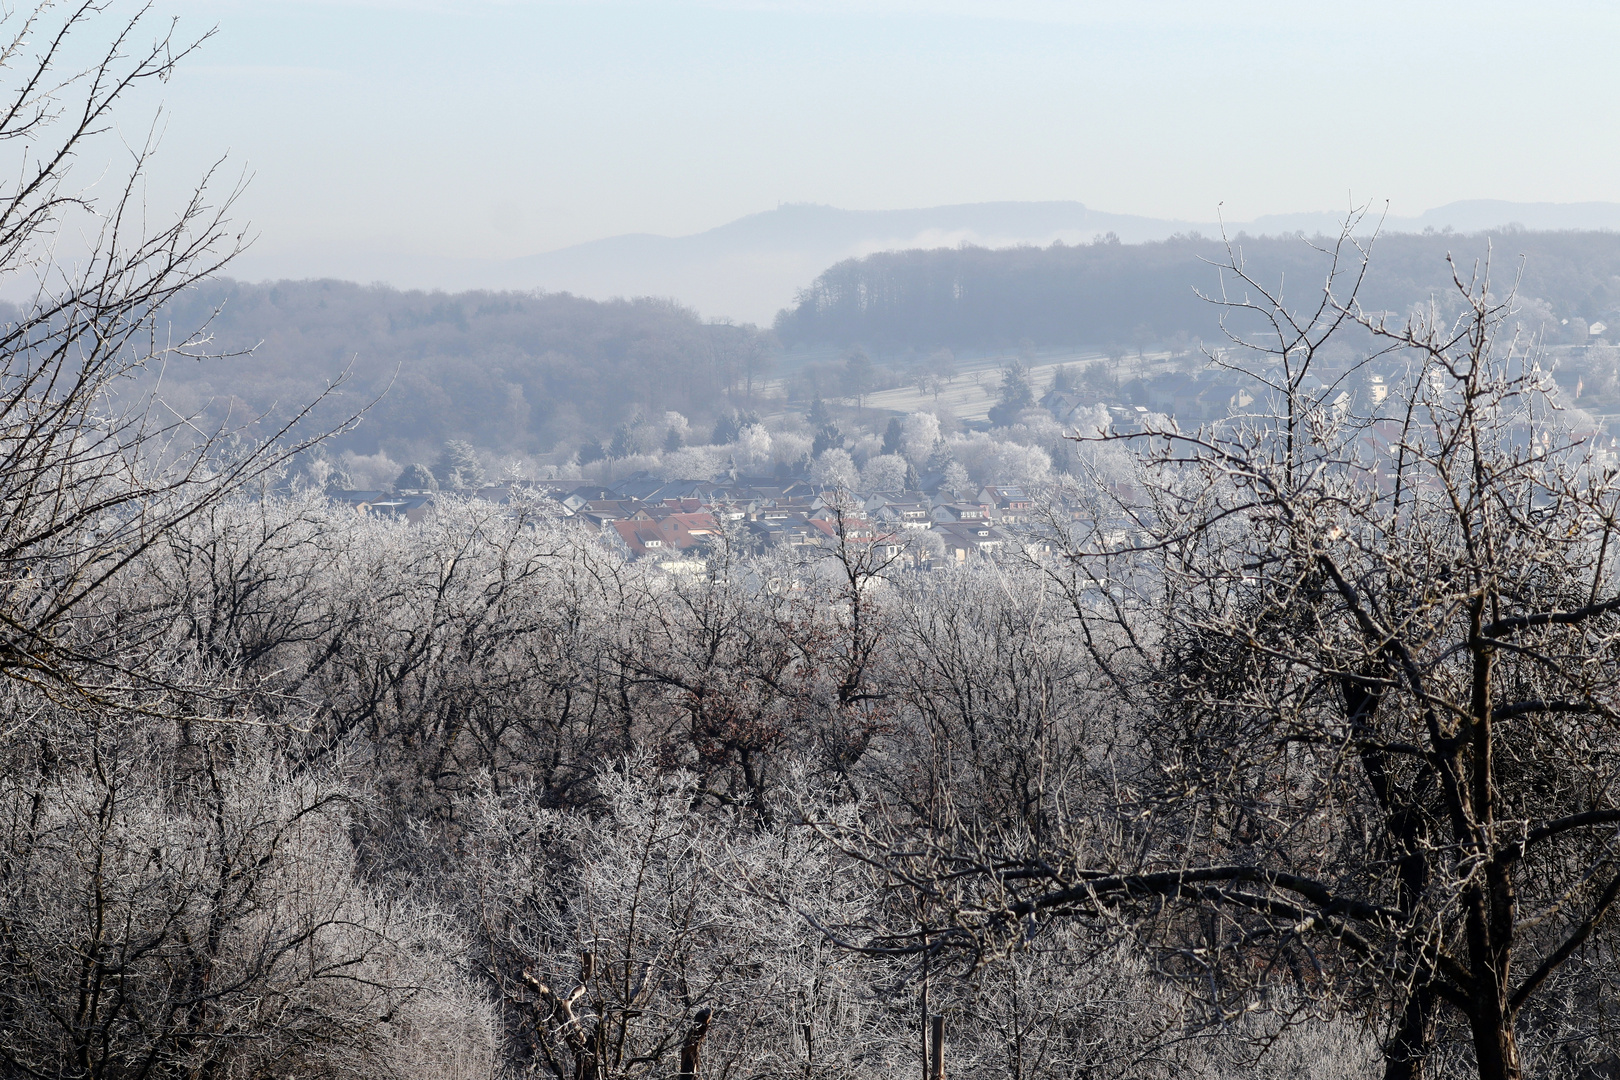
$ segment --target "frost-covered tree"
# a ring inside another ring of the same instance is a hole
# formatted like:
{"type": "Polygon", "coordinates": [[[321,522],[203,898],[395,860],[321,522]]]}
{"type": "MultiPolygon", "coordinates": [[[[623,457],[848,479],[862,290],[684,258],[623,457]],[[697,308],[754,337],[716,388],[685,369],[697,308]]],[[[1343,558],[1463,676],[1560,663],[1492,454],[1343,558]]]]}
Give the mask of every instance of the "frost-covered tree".
{"type": "Polygon", "coordinates": [[[170,214],[157,213],[144,199],[159,128],[126,113],[138,88],[166,81],[201,42],[184,40],[172,24],[149,29],[144,8],[123,19],[102,5],[26,5],[0,10],[6,60],[0,72],[0,141],[17,153],[0,184],[0,287],[11,300],[0,334],[0,574],[1,678],[46,680],[90,694],[107,672],[88,677],[65,629],[123,566],[201,510],[273,472],[312,442],[296,437],[309,410],[294,409],[277,425],[225,409],[186,412],[151,397],[152,380],[168,360],[207,358],[207,314],[194,325],[171,325],[171,310],[188,289],[224,268],[241,247],[242,227],[231,221],[235,192],[210,186],[211,174],[170,214]],[[108,132],[151,131],[129,143],[108,132]]]}
{"type": "Polygon", "coordinates": [[[148,721],[61,715],[34,704],[27,740],[10,742],[0,774],[0,926],[0,1062],[8,1074],[34,1076],[222,1075],[261,1078],[316,1074],[335,1077],[438,1076],[457,1064],[481,1072],[494,1066],[493,1016],[462,976],[466,945],[446,918],[403,897],[387,898],[358,880],[350,834],[361,792],[328,769],[296,769],[261,738],[222,738],[226,725],[179,739],[148,721]]]}
{"type": "Polygon", "coordinates": [[[394,486],[402,490],[431,491],[439,490],[438,479],[429,467],[421,463],[411,463],[404,468],[394,482],[394,486]]]}
{"type": "Polygon", "coordinates": [[[906,459],[897,454],[886,454],[870,458],[860,473],[860,487],[865,492],[898,494],[904,491],[909,467],[906,459]]]}
{"type": "Polygon", "coordinates": [[[941,431],[939,419],[935,414],[918,412],[907,415],[902,422],[899,450],[912,464],[920,469],[926,468],[930,457],[941,442],[941,431]]]}
{"type": "Polygon", "coordinates": [[[855,866],[804,830],[782,823],[762,831],[752,820],[700,811],[701,790],[691,775],[650,776],[645,764],[631,759],[598,775],[603,815],[548,810],[526,790],[481,794],[468,803],[469,860],[458,869],[466,883],[460,886],[493,961],[490,975],[503,1004],[513,1054],[530,1068],[563,1078],[653,1077],[670,1074],[684,1047],[696,1043],[707,1070],[719,1075],[835,1070],[845,1075],[894,1075],[909,1049],[895,1016],[872,992],[874,963],[840,949],[815,928],[833,913],[846,914],[874,899],[855,866]]]}
{"type": "Polygon", "coordinates": [[[485,470],[481,459],[470,443],[462,440],[448,440],[433,471],[441,485],[452,490],[474,490],[483,485],[485,478],[485,470]]]}
{"type": "Polygon", "coordinates": [[[853,491],[859,483],[859,472],[848,452],[840,448],[835,447],[824,451],[811,462],[810,478],[812,483],[824,488],[840,488],[853,491]]]}

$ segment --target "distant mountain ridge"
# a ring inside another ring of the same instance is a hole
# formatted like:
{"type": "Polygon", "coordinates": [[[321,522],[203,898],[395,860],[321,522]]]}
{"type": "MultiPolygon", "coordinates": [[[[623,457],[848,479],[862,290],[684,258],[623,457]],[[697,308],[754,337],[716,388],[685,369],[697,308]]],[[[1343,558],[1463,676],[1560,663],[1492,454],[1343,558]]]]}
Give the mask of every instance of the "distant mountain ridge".
{"type": "MultiPolygon", "coordinates": [[[[1383,221],[1384,232],[1420,232],[1429,229],[1471,233],[1515,225],[1530,231],[1590,230],[1620,232],[1620,203],[1607,202],[1559,203],[1523,203],[1500,200],[1465,200],[1447,204],[1414,217],[1391,216],[1383,221]]],[[[1265,215],[1243,224],[1228,227],[1255,235],[1271,235],[1296,232],[1337,232],[1344,216],[1325,213],[1265,215]]],[[[1368,214],[1369,225],[1377,222],[1376,214],[1368,214]]]]}
{"type": "MultiPolygon", "coordinates": [[[[705,315],[766,324],[825,269],[842,260],[882,251],[969,245],[992,247],[1081,243],[1111,232],[1125,243],[1153,241],[1193,232],[1218,236],[1222,224],[1109,213],[1075,201],[978,203],[903,210],[847,210],[816,204],[786,204],[691,235],[624,234],[511,260],[457,260],[355,255],[316,274],[294,270],[295,260],[245,257],[234,273],[244,278],[328,276],[389,283],[402,288],[565,291],[592,298],[667,296],[705,315]]],[[[1427,229],[1473,232],[1516,224],[1531,230],[1620,230],[1620,203],[1516,203],[1494,199],[1454,202],[1413,217],[1389,217],[1382,222],[1386,232],[1420,232],[1427,229]]],[[[1338,231],[1342,213],[1269,214],[1250,221],[1224,223],[1228,234],[1272,235],[1338,231]]]]}

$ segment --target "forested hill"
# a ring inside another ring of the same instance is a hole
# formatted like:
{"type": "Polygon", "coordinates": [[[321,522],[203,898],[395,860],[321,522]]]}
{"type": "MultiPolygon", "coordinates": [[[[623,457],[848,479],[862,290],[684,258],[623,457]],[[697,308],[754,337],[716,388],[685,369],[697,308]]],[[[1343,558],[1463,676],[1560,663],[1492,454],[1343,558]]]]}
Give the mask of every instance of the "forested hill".
{"type": "MultiPolygon", "coordinates": [[[[1229,259],[1221,241],[1195,235],[1127,246],[1116,242],[1002,249],[966,248],[888,252],[842,262],[823,272],[775,322],[784,344],[859,344],[878,349],[945,347],[976,349],[1017,345],[1106,347],[1208,340],[1219,334],[1217,310],[1194,292],[1218,295],[1221,279],[1214,265],[1229,259]]],[[[1377,239],[1372,248],[1372,268],[1361,299],[1364,307],[1404,313],[1430,296],[1451,291],[1446,255],[1453,254],[1466,274],[1476,260],[1491,255],[1493,291],[1505,293],[1522,267],[1519,297],[1544,302],[1531,307],[1553,337],[1571,337],[1589,321],[1620,322],[1620,232],[1534,232],[1512,229],[1464,236],[1450,233],[1394,234],[1377,239]]],[[[1287,298],[1296,305],[1320,296],[1325,259],[1312,245],[1332,244],[1325,238],[1239,236],[1233,243],[1259,281],[1286,283],[1287,298]]]]}
{"type": "Polygon", "coordinates": [[[451,437],[497,452],[542,453],[559,443],[608,429],[639,411],[678,410],[699,421],[726,405],[725,390],[741,384],[770,357],[771,335],[746,327],[706,323],[686,309],[658,300],[593,301],[564,294],[407,292],[335,281],[284,282],[259,285],[210,280],[185,293],[166,313],[177,334],[204,323],[214,307],[212,354],[253,350],[250,355],[198,361],[171,361],[163,375],[166,396],[184,409],[239,400],[255,411],[283,412],[312,399],[330,379],[351,368],[347,390],[328,410],[335,416],[389,390],[342,445],[369,454],[384,445],[397,453],[433,452],[451,437]]]}

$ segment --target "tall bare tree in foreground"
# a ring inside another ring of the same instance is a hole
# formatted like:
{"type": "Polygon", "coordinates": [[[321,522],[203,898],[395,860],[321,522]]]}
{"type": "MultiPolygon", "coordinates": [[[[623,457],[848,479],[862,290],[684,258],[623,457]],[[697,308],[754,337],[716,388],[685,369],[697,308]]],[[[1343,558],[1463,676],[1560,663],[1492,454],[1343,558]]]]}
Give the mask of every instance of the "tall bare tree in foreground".
{"type": "MultiPolygon", "coordinates": [[[[235,256],[244,238],[228,218],[236,192],[214,193],[212,173],[165,219],[145,204],[144,178],[156,143],[125,143],[114,127],[119,108],[141,86],[166,79],[199,42],[180,42],[171,23],[148,36],[144,8],[122,18],[94,0],[74,6],[40,5],[0,17],[0,154],[0,293],[21,299],[0,327],[0,670],[9,676],[61,685],[80,660],[61,637],[62,625],[121,567],[184,519],[280,462],[304,445],[287,437],[292,423],[275,432],[251,431],[247,416],[206,421],[167,410],[160,395],[136,393],[135,376],[157,377],[164,362],[196,359],[207,346],[206,327],[174,334],[163,316],[164,303],[235,256]]],[[[82,691],[95,680],[73,679],[82,691]]]]}
{"type": "MultiPolygon", "coordinates": [[[[1492,294],[1488,271],[1456,272],[1456,293],[1397,328],[1356,304],[1367,256],[1347,232],[1334,249],[1325,288],[1303,314],[1256,280],[1233,250],[1222,299],[1238,342],[1224,357],[1260,383],[1256,413],[1194,434],[1168,427],[1141,435],[1139,482],[1124,486],[1052,572],[1069,593],[1101,683],[1140,723],[1087,777],[1045,789],[1057,828],[1013,835],[961,811],[891,819],[879,848],[897,883],[918,891],[941,919],[932,948],[1019,946],[1053,918],[1093,919],[1125,926],[1161,950],[1164,966],[1206,999],[1208,1022],[1229,1026],[1257,1007],[1305,1017],[1349,1010],[1383,1025],[1388,1078],[1424,1076],[1449,1052],[1486,1080],[1520,1077],[1532,1052],[1537,1072],[1615,1057],[1614,912],[1620,893],[1620,469],[1563,427],[1533,352],[1504,332],[1511,301],[1492,294]],[[1349,387],[1365,364],[1405,370],[1403,385],[1379,416],[1357,417],[1349,387]],[[1325,360],[1349,340],[1363,350],[1357,364],[1325,360]],[[1236,333],[1240,319],[1260,319],[1263,334],[1236,333]]],[[[901,935],[878,945],[916,949],[918,939],[901,935]]]]}

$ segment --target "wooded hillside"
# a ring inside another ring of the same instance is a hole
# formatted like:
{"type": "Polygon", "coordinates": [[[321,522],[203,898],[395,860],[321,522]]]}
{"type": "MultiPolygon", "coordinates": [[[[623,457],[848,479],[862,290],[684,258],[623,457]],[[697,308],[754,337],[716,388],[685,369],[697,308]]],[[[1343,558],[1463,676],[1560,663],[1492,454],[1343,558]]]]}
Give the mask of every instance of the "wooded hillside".
{"type": "Polygon", "coordinates": [[[643,412],[655,416],[670,408],[700,420],[714,417],[726,403],[723,392],[742,383],[770,357],[770,337],[750,327],[712,324],[671,303],[649,299],[597,302],[565,294],[405,292],[332,280],[252,284],[213,278],[188,290],[164,313],[167,324],[194,328],[216,307],[210,352],[239,354],[190,363],[171,360],[162,377],[166,395],[182,412],[212,404],[215,413],[230,405],[275,414],[311,399],[328,381],[350,371],[345,391],[325,406],[334,418],[388,391],[341,446],[368,454],[385,445],[407,456],[415,446],[432,455],[448,438],[464,439],[492,452],[543,453],[559,441],[575,442],[643,412]]]}
{"type": "MultiPolygon", "coordinates": [[[[880,253],[834,265],[801,293],[797,305],[778,314],[776,330],[786,344],[864,345],[887,350],[914,348],[1000,348],[1027,342],[1037,346],[1140,347],[1218,339],[1217,311],[1197,294],[1216,294],[1227,253],[1221,240],[1193,235],[1155,243],[1125,245],[1114,242],[1005,249],[961,248],[880,253]]],[[[1466,275],[1477,259],[1491,258],[1495,280],[1506,286],[1522,260],[1524,275],[1518,294],[1545,328],[1548,342],[1579,336],[1594,319],[1620,325],[1620,233],[1506,231],[1468,236],[1445,233],[1389,235],[1375,241],[1376,260],[1361,297],[1367,307],[1406,314],[1417,304],[1454,294],[1444,259],[1453,254],[1466,275]]],[[[1238,235],[1232,242],[1259,280],[1284,283],[1284,300],[1307,304],[1320,295],[1319,248],[1330,240],[1238,235]]]]}

